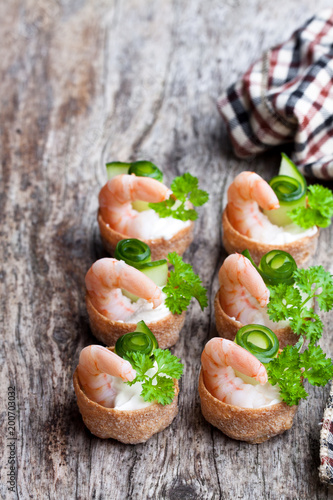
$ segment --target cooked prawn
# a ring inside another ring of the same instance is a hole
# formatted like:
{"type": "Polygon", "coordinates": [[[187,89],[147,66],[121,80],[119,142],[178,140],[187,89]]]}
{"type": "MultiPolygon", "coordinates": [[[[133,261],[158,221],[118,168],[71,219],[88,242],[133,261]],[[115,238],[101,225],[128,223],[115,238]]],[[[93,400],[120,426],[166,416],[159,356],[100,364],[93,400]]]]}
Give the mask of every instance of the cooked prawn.
{"type": "Polygon", "coordinates": [[[227,257],[224,261],[219,271],[220,290],[219,295],[221,307],[227,315],[234,318],[244,324],[259,323],[264,324],[262,315],[266,311],[265,307],[269,300],[269,291],[260,275],[251,263],[245,256],[235,253],[227,257]]]}
{"type": "Polygon", "coordinates": [[[85,278],[86,287],[93,305],[101,314],[112,320],[119,320],[126,321],[136,312],[139,307],[138,303],[132,301],[127,297],[122,294],[121,289],[125,290],[152,303],[154,309],[164,302],[161,290],[156,286],[154,282],[140,271],[122,261],[112,258],[104,258],[95,262],[88,271],[85,278]]]}
{"type": "Polygon", "coordinates": [[[80,355],[78,369],[78,375],[81,386],[88,398],[108,408],[113,407],[117,392],[113,387],[113,377],[118,377],[125,381],[131,381],[136,377],[136,372],[132,367],[130,363],[113,352],[104,347],[97,345],[90,345],[82,350],[80,355]]]}
{"type": "Polygon", "coordinates": [[[225,403],[250,408],[256,408],[263,405],[270,404],[273,400],[278,399],[278,389],[273,387],[267,383],[268,379],[266,368],[256,357],[240,346],[229,340],[221,338],[213,338],[206,345],[202,354],[201,359],[204,382],[207,389],[214,397],[225,403]],[[265,390],[258,385],[253,385],[249,383],[245,383],[240,377],[236,376],[234,370],[254,379],[262,386],[265,386],[265,390]]]}
{"type": "Polygon", "coordinates": [[[149,202],[160,202],[166,200],[172,192],[163,184],[152,178],[124,174],[116,176],[107,182],[101,190],[99,196],[99,203],[101,215],[104,221],[108,224],[115,230],[123,234],[136,238],[142,238],[147,237],[144,232],[149,232],[149,221],[145,223],[145,213],[139,212],[132,208],[131,202],[138,200],[149,202]]]}
{"type": "Polygon", "coordinates": [[[266,216],[261,212],[259,206],[263,209],[270,210],[279,208],[279,201],[273,190],[266,181],[257,174],[252,172],[244,171],[237,176],[229,187],[228,192],[228,199],[227,212],[230,223],[236,230],[247,237],[261,241],[266,241],[270,234],[273,236],[284,230],[270,222],[266,216]]]}

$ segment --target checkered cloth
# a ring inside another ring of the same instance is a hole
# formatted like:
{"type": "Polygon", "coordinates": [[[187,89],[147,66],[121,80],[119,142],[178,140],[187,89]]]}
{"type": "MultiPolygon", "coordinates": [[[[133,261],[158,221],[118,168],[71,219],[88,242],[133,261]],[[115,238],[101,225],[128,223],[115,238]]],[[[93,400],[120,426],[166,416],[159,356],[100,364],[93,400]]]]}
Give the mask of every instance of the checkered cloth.
{"type": "Polygon", "coordinates": [[[218,101],[218,107],[227,125],[235,152],[239,157],[246,158],[274,146],[289,142],[294,142],[294,160],[304,174],[311,175],[324,179],[333,179],[333,9],[327,9],[310,19],[306,24],[296,31],[288,41],[266,52],[261,59],[252,65],[239,82],[228,88],[226,92],[218,101]]]}
{"type": "Polygon", "coordinates": [[[319,474],[321,481],[331,484],[333,484],[333,383],[332,385],[330,394],[324,414],[322,427],[320,437],[320,461],[319,474]]]}

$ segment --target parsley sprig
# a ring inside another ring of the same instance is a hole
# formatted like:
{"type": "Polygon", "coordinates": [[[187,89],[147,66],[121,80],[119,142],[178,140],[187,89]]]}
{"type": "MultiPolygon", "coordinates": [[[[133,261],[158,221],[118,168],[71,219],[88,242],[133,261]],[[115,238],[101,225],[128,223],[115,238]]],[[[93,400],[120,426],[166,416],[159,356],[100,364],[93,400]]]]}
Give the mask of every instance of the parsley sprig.
{"type": "Polygon", "coordinates": [[[314,266],[307,269],[298,269],[294,271],[293,277],[295,281],[294,285],[288,285],[284,283],[270,287],[270,299],[267,308],[270,319],[276,322],[283,320],[289,320],[290,326],[295,333],[302,336],[300,341],[294,346],[286,346],[281,353],[266,366],[269,381],[272,385],[279,384],[281,399],[289,405],[297,404],[301,398],[307,399],[308,394],[303,386],[302,379],[307,379],[311,385],[324,386],[333,376],[333,369],[332,360],[326,357],[320,346],[316,345],[323,332],[323,323],[312,307],[306,306],[311,301],[315,300],[321,310],[326,312],[333,308],[333,282],[332,275],[321,266],[314,266]],[[303,336],[309,340],[309,345],[301,354],[300,350],[303,342],[303,336]]]}
{"type": "Polygon", "coordinates": [[[289,345],[285,347],[278,357],[271,361],[266,367],[270,384],[274,385],[279,384],[280,394],[283,401],[290,405],[298,404],[300,399],[306,399],[308,395],[302,383],[302,378],[307,379],[311,385],[324,386],[333,376],[333,367],[331,359],[326,357],[320,346],[310,343],[307,349],[303,353],[299,353],[299,345],[291,346],[289,345]]]}
{"type": "Polygon", "coordinates": [[[333,214],[333,195],[331,190],[320,185],[313,185],[308,187],[307,196],[307,207],[298,207],[287,213],[294,223],[305,229],[308,229],[316,225],[324,228],[330,225],[333,214]]]}
{"type": "Polygon", "coordinates": [[[175,252],[173,252],[168,254],[168,261],[174,268],[174,270],[170,272],[167,283],[162,290],[167,296],[165,303],[170,311],[175,314],[181,314],[182,311],[186,310],[193,296],[198,301],[202,310],[208,305],[207,292],[203,286],[201,280],[197,274],[195,274],[191,265],[183,262],[182,257],[175,252]]]}
{"type": "Polygon", "coordinates": [[[193,206],[201,206],[208,201],[209,197],[207,192],[198,188],[199,180],[189,173],[186,173],[181,176],[175,178],[171,184],[172,196],[168,199],[158,203],[149,203],[149,207],[153,209],[161,218],[170,217],[184,221],[197,219],[198,215],[195,209],[187,208],[186,203],[187,201],[191,202],[193,206]]]}
{"type": "Polygon", "coordinates": [[[126,352],[126,358],[131,364],[133,368],[137,373],[136,378],[132,381],[126,383],[131,386],[137,382],[142,382],[142,390],[141,395],[146,402],[156,402],[164,405],[168,405],[173,401],[175,394],[173,379],[179,379],[183,372],[183,366],[178,358],[171,354],[169,350],[154,349],[152,356],[134,351],[126,352]],[[146,373],[151,370],[157,363],[157,371],[152,375],[146,373]]]}
{"type": "Polygon", "coordinates": [[[304,335],[311,342],[316,342],[321,337],[323,329],[323,323],[312,307],[307,307],[308,301],[316,299],[320,310],[328,312],[333,306],[333,282],[332,275],[321,266],[314,266],[307,269],[298,269],[294,272],[295,286],[282,283],[276,286],[270,288],[270,300],[267,306],[267,311],[271,320],[277,322],[283,320],[289,320],[290,327],[298,335],[304,335]]]}

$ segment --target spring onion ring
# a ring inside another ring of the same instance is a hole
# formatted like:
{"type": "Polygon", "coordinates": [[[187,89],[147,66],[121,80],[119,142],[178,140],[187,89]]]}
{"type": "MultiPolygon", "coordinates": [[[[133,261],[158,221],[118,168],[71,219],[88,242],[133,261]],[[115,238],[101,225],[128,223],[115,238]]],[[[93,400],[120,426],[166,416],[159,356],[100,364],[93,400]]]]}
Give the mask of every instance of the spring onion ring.
{"type": "Polygon", "coordinates": [[[130,174],[134,174],[137,176],[149,177],[157,180],[161,182],[163,181],[163,174],[159,168],[155,165],[152,163],[148,161],[137,161],[132,163],[131,164],[128,173],[130,174]]]}
{"type": "Polygon", "coordinates": [[[266,364],[268,363],[277,356],[279,348],[279,342],[276,335],[268,328],[262,325],[250,324],[239,329],[236,335],[235,342],[255,356],[261,363],[266,364]]]}

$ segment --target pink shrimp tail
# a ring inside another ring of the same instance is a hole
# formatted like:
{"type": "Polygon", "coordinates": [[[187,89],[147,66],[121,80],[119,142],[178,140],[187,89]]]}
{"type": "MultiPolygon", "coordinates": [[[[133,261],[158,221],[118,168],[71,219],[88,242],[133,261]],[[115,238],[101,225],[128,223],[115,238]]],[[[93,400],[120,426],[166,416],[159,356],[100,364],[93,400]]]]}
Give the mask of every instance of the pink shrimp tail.
{"type": "Polygon", "coordinates": [[[257,174],[253,172],[244,171],[237,176],[229,187],[228,192],[228,203],[233,203],[238,204],[239,202],[244,203],[244,202],[253,201],[257,202],[260,207],[267,210],[271,210],[279,208],[279,201],[275,193],[268,183],[257,174]]]}
{"type": "Polygon", "coordinates": [[[261,307],[265,307],[268,303],[269,299],[269,291],[260,275],[255,268],[247,258],[240,254],[236,253],[228,256],[225,260],[219,271],[219,280],[221,287],[220,299],[222,307],[225,308],[229,302],[229,295],[238,291],[243,287],[258,301],[261,307]]]}

